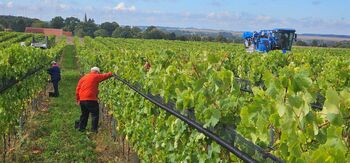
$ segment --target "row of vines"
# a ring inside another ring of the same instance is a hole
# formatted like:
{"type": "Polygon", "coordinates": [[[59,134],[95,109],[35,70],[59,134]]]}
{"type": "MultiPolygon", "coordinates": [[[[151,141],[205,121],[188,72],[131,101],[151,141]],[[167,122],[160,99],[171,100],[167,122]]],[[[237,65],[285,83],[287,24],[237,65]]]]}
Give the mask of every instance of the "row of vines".
{"type": "MultiPolygon", "coordinates": [[[[36,98],[43,90],[47,84],[48,76],[46,71],[51,61],[58,58],[62,49],[65,45],[65,41],[63,40],[56,44],[53,48],[45,50],[27,46],[20,46],[19,42],[14,42],[0,49],[0,126],[0,135],[4,141],[0,143],[5,146],[6,143],[5,138],[18,133],[18,127],[20,124],[21,118],[31,104],[34,98],[36,98]]],[[[18,40],[26,35],[15,33],[14,40],[18,40]]],[[[0,40],[9,35],[14,35],[11,33],[5,33],[7,34],[0,33],[0,40]]],[[[7,43],[6,42],[0,42],[0,45],[7,43]]],[[[3,152],[7,152],[2,150],[1,150],[3,152]]]]}
{"type": "MultiPolygon", "coordinates": [[[[143,91],[162,96],[167,101],[172,101],[176,103],[176,109],[184,114],[190,109],[194,110],[196,120],[225,139],[230,140],[229,128],[233,128],[246,138],[267,151],[289,162],[346,162],[350,160],[350,49],[298,48],[286,54],[277,51],[266,54],[258,53],[247,54],[240,45],[232,44],[154,40],[121,39],[99,38],[93,39],[86,37],[83,44],[76,39],[79,63],[83,73],[87,73],[90,67],[98,66],[105,71],[115,71],[121,77],[140,87],[143,91]],[[238,77],[251,81],[253,94],[248,94],[240,91],[241,84],[234,79],[238,77]],[[322,109],[314,109],[311,104],[319,104],[322,109]],[[152,67],[148,70],[143,66],[148,62],[152,67]]],[[[183,122],[168,114],[145,100],[127,87],[116,81],[110,80],[101,85],[100,95],[101,101],[110,108],[110,111],[118,122],[117,130],[129,140],[142,160],[154,162],[176,162],[180,161],[189,162],[226,162],[237,161],[236,157],[213,142],[209,140],[202,134],[190,128],[183,122]]],[[[266,161],[260,156],[238,142],[231,142],[259,161],[266,161]]]]}

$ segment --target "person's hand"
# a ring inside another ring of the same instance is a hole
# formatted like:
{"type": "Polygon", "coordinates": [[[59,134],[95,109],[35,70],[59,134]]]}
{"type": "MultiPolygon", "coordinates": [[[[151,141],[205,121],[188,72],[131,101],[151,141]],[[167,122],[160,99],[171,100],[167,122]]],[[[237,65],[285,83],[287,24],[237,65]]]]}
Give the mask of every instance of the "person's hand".
{"type": "Polygon", "coordinates": [[[76,101],[76,105],[80,106],[78,105],[80,105],[80,101],[76,101]]]}

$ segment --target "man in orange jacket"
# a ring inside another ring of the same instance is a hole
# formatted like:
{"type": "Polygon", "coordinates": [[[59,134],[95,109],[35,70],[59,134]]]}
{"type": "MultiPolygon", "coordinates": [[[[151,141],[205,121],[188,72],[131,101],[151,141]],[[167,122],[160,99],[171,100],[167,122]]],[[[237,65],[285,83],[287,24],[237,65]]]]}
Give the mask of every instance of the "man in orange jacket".
{"type": "Polygon", "coordinates": [[[99,83],[111,77],[113,72],[109,72],[104,74],[100,74],[100,69],[97,67],[93,67],[92,69],[91,67],[91,72],[82,77],[79,81],[76,90],[76,98],[77,104],[80,104],[81,109],[81,113],[79,125],[79,131],[84,131],[87,125],[88,118],[90,113],[91,113],[92,117],[92,132],[97,132],[98,128],[99,114],[98,93],[98,89],[99,83]]]}

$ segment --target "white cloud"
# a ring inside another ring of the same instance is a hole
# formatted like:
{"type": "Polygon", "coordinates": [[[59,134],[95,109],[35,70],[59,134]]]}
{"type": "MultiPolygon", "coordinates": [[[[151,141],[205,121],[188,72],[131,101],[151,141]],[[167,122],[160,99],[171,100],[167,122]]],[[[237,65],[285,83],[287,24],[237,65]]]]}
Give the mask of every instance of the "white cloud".
{"type": "Polygon", "coordinates": [[[273,20],[272,19],[270,16],[258,15],[256,18],[257,21],[269,22],[273,20]]]}
{"type": "Polygon", "coordinates": [[[59,4],[59,8],[62,9],[69,9],[71,7],[69,5],[65,4],[59,4]]]}
{"type": "Polygon", "coordinates": [[[230,19],[235,18],[235,15],[233,13],[227,12],[211,12],[205,16],[207,16],[207,18],[216,19],[230,19]]]}
{"type": "Polygon", "coordinates": [[[11,1],[9,1],[6,5],[7,8],[13,8],[13,2],[11,1]]]}
{"type": "Polygon", "coordinates": [[[132,12],[136,10],[136,7],[132,5],[133,6],[128,6],[124,4],[126,3],[122,2],[118,4],[113,8],[113,9],[117,11],[127,11],[132,12]]]}

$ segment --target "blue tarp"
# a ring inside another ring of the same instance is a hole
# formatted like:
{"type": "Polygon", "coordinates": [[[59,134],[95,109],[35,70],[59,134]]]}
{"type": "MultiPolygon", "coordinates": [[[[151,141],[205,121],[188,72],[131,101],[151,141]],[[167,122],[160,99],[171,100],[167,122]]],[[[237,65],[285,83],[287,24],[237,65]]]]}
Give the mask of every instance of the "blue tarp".
{"type": "Polygon", "coordinates": [[[252,38],[253,34],[252,32],[244,32],[242,36],[243,39],[252,38]]]}

